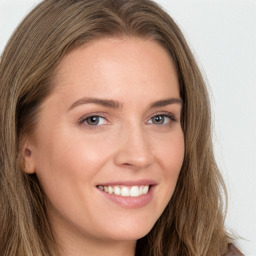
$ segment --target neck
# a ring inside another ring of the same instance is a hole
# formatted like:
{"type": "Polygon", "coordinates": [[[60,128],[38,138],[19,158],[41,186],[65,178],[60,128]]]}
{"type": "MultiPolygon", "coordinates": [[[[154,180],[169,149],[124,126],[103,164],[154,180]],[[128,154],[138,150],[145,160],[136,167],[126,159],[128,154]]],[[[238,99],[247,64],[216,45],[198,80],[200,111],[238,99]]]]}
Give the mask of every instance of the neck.
{"type": "Polygon", "coordinates": [[[88,239],[84,239],[83,242],[76,239],[67,239],[67,242],[61,241],[61,244],[59,240],[59,242],[60,246],[59,247],[61,256],[88,256],[86,255],[95,256],[107,256],[111,255],[112,256],[134,256],[135,254],[135,250],[136,242],[132,241],[101,241],[97,240],[93,241],[92,240],[88,241],[88,239]]]}
{"type": "Polygon", "coordinates": [[[67,232],[67,230],[58,230],[54,229],[54,236],[57,243],[57,248],[60,253],[60,256],[88,256],[86,255],[94,256],[110,256],[108,255],[115,256],[134,256],[135,254],[136,240],[129,241],[131,240],[121,241],[117,240],[105,239],[94,238],[85,234],[71,232],[67,232]]]}

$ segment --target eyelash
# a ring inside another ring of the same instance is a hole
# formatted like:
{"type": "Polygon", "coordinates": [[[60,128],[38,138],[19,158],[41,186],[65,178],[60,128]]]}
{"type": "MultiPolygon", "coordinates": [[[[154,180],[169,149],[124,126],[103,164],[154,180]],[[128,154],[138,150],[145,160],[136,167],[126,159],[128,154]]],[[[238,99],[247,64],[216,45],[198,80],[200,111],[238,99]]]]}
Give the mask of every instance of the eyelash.
{"type": "Polygon", "coordinates": [[[87,116],[86,116],[79,119],[79,125],[83,125],[87,127],[86,128],[90,129],[94,129],[101,128],[99,127],[103,125],[104,124],[98,125],[99,124],[94,125],[92,124],[88,124],[88,119],[91,118],[95,117],[97,118],[101,118],[105,119],[107,123],[108,123],[107,119],[104,117],[98,114],[92,114],[87,116]]]}
{"type": "MultiPolygon", "coordinates": [[[[91,129],[95,129],[99,128],[103,125],[106,125],[104,124],[98,124],[92,125],[94,124],[88,124],[88,119],[91,118],[95,117],[96,118],[101,118],[105,119],[105,123],[106,121],[108,125],[109,123],[106,118],[98,114],[92,114],[85,117],[81,117],[83,118],[79,119],[79,125],[84,125],[88,128],[91,129]]],[[[152,120],[153,118],[160,117],[168,118],[170,119],[168,123],[158,124],[152,123],[148,123],[158,126],[171,126],[171,122],[172,123],[177,121],[174,115],[168,112],[163,112],[165,113],[160,113],[156,114],[149,118],[149,120],[152,120]]],[[[148,120],[147,123],[149,122],[148,120]]]]}
{"type": "Polygon", "coordinates": [[[168,112],[163,112],[165,113],[160,113],[152,116],[149,120],[151,120],[156,117],[164,117],[165,119],[168,118],[170,119],[168,123],[160,124],[156,124],[152,123],[152,124],[157,125],[166,126],[170,126],[172,122],[176,122],[177,121],[174,115],[168,112]]]}

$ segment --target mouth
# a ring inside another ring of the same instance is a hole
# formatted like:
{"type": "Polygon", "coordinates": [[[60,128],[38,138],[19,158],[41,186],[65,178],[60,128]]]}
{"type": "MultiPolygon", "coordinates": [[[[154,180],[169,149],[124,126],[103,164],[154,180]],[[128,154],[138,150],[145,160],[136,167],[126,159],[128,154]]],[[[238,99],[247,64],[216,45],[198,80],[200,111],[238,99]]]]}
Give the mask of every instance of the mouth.
{"type": "Polygon", "coordinates": [[[124,208],[135,209],[141,208],[147,205],[151,202],[154,197],[155,192],[155,188],[158,184],[154,181],[146,179],[140,179],[142,180],[130,181],[119,181],[106,183],[102,184],[98,184],[96,187],[101,194],[107,199],[124,208]]]}
{"type": "Polygon", "coordinates": [[[97,188],[104,192],[108,194],[124,197],[139,197],[145,195],[147,195],[151,189],[153,185],[149,184],[145,185],[135,185],[131,186],[121,185],[98,185],[97,188]]]}

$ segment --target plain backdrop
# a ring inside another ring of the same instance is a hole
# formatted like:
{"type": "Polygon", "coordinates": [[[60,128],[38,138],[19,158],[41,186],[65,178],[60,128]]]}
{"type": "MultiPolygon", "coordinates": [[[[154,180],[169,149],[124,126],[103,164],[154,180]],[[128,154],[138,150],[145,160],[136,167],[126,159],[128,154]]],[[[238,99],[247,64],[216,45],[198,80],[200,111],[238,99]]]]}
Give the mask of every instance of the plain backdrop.
{"type": "MultiPolygon", "coordinates": [[[[157,2],[163,6],[179,25],[188,41],[203,73],[208,85],[211,99],[214,125],[214,142],[216,158],[227,185],[229,196],[229,208],[226,223],[228,228],[240,236],[238,244],[246,256],[256,256],[256,145],[256,36],[256,0],[158,0],[157,2]]],[[[21,19],[40,1],[36,0],[0,0],[0,53],[2,52],[8,39],[21,19]]]]}

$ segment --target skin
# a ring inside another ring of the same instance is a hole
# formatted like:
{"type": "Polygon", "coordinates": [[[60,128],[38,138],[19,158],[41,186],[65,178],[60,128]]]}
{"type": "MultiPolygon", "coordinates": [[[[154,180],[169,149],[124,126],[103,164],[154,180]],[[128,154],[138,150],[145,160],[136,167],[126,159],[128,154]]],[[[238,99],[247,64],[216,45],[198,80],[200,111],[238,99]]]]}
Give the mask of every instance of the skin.
{"type": "Polygon", "coordinates": [[[180,121],[182,104],[176,102],[162,106],[151,107],[154,102],[172,98],[180,99],[177,75],[171,59],[165,49],[155,41],[136,38],[105,38],[74,50],[63,58],[56,71],[55,86],[53,91],[43,103],[39,113],[37,125],[23,147],[31,150],[31,154],[25,156],[26,172],[36,173],[49,201],[47,208],[49,216],[62,256],[102,255],[134,255],[136,240],[146,235],[151,229],[167,205],[174,191],[184,157],[184,139],[180,121]],[[146,206],[130,209],[119,205],[107,199],[96,186],[107,182],[140,180],[149,179],[155,182],[152,200],[146,206]],[[76,102],[85,97],[118,101],[119,107],[114,108],[93,103],[76,102]],[[100,116],[98,125],[91,125],[89,115],[100,116]]]}

